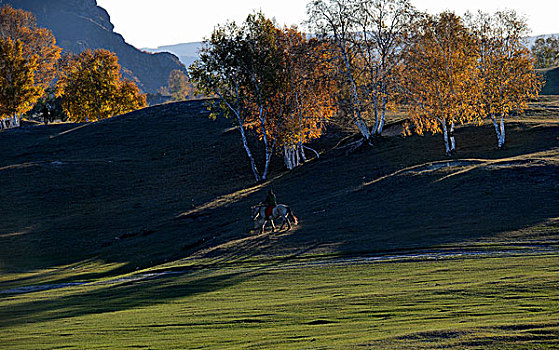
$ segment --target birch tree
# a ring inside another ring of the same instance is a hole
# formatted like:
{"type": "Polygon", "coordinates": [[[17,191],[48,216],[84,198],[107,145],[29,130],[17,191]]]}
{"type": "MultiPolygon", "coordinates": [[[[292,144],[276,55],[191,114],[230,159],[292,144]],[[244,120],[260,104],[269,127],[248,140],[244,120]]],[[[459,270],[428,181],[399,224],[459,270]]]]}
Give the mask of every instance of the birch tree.
{"type": "Polygon", "coordinates": [[[321,136],[326,125],[336,111],[333,99],[334,87],[333,81],[329,77],[329,72],[332,68],[327,42],[312,39],[308,40],[305,35],[293,27],[278,30],[279,41],[283,54],[282,82],[278,92],[278,105],[275,113],[282,119],[279,123],[278,138],[279,147],[283,147],[283,155],[285,164],[290,170],[304,163],[307,159],[305,149],[312,151],[318,157],[318,153],[304,144],[321,136]]]}
{"type": "Polygon", "coordinates": [[[265,156],[264,165],[261,180],[266,180],[269,171],[269,167],[276,145],[276,135],[281,119],[271,114],[273,107],[273,98],[277,96],[277,90],[281,85],[282,55],[277,38],[277,29],[274,23],[260,12],[248,15],[241,29],[242,36],[240,41],[241,47],[239,61],[242,71],[242,79],[248,101],[247,105],[249,114],[249,127],[255,128],[263,144],[265,156]]]}
{"type": "Polygon", "coordinates": [[[347,92],[348,96],[350,117],[365,140],[369,140],[371,136],[371,131],[366,118],[366,100],[363,96],[363,66],[357,51],[353,44],[359,37],[358,32],[360,28],[356,25],[355,15],[359,10],[359,4],[353,0],[314,0],[307,6],[308,24],[311,32],[316,33],[319,37],[332,43],[333,55],[337,62],[337,69],[342,78],[341,91],[347,92]]]}
{"type": "Polygon", "coordinates": [[[372,135],[381,135],[384,126],[387,104],[394,103],[402,61],[402,54],[403,45],[410,29],[413,18],[416,12],[408,0],[359,0],[354,19],[358,35],[354,44],[357,49],[363,63],[367,82],[364,86],[368,100],[372,101],[374,118],[374,125],[371,131],[372,135]]]}
{"type": "Polygon", "coordinates": [[[534,68],[535,60],[531,58],[529,49],[524,45],[524,38],[528,32],[526,20],[517,15],[515,11],[509,10],[491,14],[480,12],[475,16],[469,15],[470,27],[475,36],[479,58],[478,66],[479,84],[482,90],[479,97],[478,104],[479,113],[482,117],[491,119],[495,129],[498,148],[502,149],[505,144],[505,119],[514,111],[518,116],[527,108],[528,99],[537,98],[542,82],[534,68]]]}
{"type": "Polygon", "coordinates": [[[13,126],[19,126],[19,120],[18,116],[32,108],[35,103],[43,93],[42,89],[35,84],[34,75],[38,65],[37,61],[33,58],[27,59],[23,52],[23,43],[19,40],[6,39],[0,38],[0,117],[5,116],[11,117],[13,126]]]}
{"type": "Polygon", "coordinates": [[[56,74],[56,64],[60,56],[61,48],[55,45],[55,38],[49,30],[37,27],[36,20],[32,13],[5,5],[0,8],[0,40],[2,40],[3,57],[2,76],[2,84],[7,84],[0,87],[8,96],[3,96],[4,104],[1,108],[9,112],[13,125],[19,126],[21,115],[30,109],[40,96],[44,94],[45,90],[52,82],[56,74]],[[34,88],[27,86],[32,80],[34,88]],[[17,100],[20,105],[13,105],[17,100]],[[15,60],[19,63],[14,65],[15,60]]]}
{"type": "Polygon", "coordinates": [[[240,132],[244,148],[247,154],[256,182],[266,180],[269,170],[269,166],[275,147],[275,135],[277,131],[277,125],[269,113],[272,107],[271,99],[275,93],[281,58],[277,46],[275,33],[276,29],[272,21],[266,18],[260,13],[249,15],[239,27],[234,21],[222,26],[217,26],[209,39],[205,41],[198,60],[190,67],[190,74],[198,89],[209,95],[217,95],[220,109],[226,116],[233,115],[240,132]],[[247,140],[247,129],[255,129],[262,143],[264,154],[263,170],[259,171],[256,160],[247,140]]]}
{"type": "Polygon", "coordinates": [[[476,70],[477,60],[474,38],[464,25],[461,18],[450,12],[445,12],[435,16],[425,14],[423,19],[417,23],[406,49],[406,75],[405,88],[410,106],[410,116],[417,132],[430,131],[434,133],[442,132],[446,153],[450,156],[455,152],[456,146],[454,134],[456,125],[472,121],[479,121],[480,117],[475,105],[480,93],[476,70]]]}
{"type": "MultiPolygon", "coordinates": [[[[233,22],[223,25],[216,26],[210,38],[205,40],[199,55],[199,59],[192,64],[189,69],[191,77],[197,88],[207,96],[218,96],[217,105],[225,117],[233,117],[240,133],[243,146],[249,160],[252,173],[257,183],[263,179],[259,171],[252,151],[247,140],[247,121],[249,117],[246,105],[245,94],[242,84],[244,72],[239,61],[242,49],[241,29],[233,22]]],[[[211,113],[211,118],[216,118],[217,114],[215,109],[211,113]]]]}

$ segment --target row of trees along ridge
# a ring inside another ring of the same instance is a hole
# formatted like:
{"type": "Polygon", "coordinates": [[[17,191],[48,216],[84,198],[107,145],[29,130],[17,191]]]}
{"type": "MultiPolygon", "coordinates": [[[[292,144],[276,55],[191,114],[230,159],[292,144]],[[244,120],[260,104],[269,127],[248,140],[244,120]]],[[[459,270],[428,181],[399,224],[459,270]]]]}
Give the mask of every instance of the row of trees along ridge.
{"type": "Polygon", "coordinates": [[[52,91],[62,100],[62,106],[69,119],[76,122],[97,120],[124,113],[146,106],[146,99],[134,82],[122,79],[116,55],[106,50],[87,50],[79,55],[65,55],[61,57],[61,49],[56,44],[55,38],[49,30],[37,27],[35,17],[29,12],[6,5],[0,8],[0,119],[10,117],[12,126],[19,126],[22,114],[32,109],[39,99],[52,99],[52,91]]]}
{"type": "Polygon", "coordinates": [[[543,82],[534,69],[535,62],[523,41],[528,31],[525,20],[512,11],[501,11],[491,15],[481,12],[460,17],[451,12],[432,15],[418,12],[408,0],[314,0],[308,4],[308,28],[315,34],[311,40],[296,28],[280,28],[261,13],[251,14],[240,26],[233,22],[217,26],[210,38],[205,41],[198,60],[190,68],[191,79],[204,94],[218,96],[218,103],[225,115],[234,116],[256,181],[266,180],[272,152],[280,150],[289,170],[305,161],[305,144],[322,133],[326,124],[335,117],[348,116],[362,136],[360,143],[373,143],[373,138],[383,132],[387,110],[403,107],[408,111],[410,122],[405,133],[442,133],[446,154],[451,155],[456,151],[455,128],[464,123],[481,124],[486,118],[494,122],[498,147],[503,147],[505,142],[505,118],[513,113],[522,114],[528,100],[537,96],[543,82]],[[252,128],[258,132],[265,155],[262,172],[247,142],[246,131],[252,128]]]}

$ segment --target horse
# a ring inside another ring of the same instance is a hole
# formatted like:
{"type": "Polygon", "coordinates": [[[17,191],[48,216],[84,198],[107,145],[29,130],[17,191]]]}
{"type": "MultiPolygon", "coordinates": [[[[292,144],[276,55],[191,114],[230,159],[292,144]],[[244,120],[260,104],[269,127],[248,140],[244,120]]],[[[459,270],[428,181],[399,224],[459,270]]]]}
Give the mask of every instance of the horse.
{"type": "Polygon", "coordinates": [[[255,224],[255,229],[260,228],[260,234],[264,233],[264,230],[267,222],[270,222],[272,227],[272,233],[275,232],[275,228],[274,219],[282,219],[282,224],[279,231],[281,231],[287,222],[288,228],[288,232],[292,227],[290,221],[290,217],[293,221],[294,225],[297,225],[298,221],[297,217],[293,213],[291,209],[287,205],[279,204],[274,207],[272,212],[272,216],[268,219],[265,214],[266,205],[260,204],[252,207],[252,218],[255,224]]]}

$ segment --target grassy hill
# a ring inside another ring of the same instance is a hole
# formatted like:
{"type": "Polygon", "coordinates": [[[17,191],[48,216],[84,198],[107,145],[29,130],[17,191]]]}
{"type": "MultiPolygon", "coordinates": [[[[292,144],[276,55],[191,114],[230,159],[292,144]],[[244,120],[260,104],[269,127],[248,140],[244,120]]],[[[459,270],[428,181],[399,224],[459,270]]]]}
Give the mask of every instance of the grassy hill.
{"type": "Polygon", "coordinates": [[[281,159],[274,158],[270,183],[254,184],[237,132],[227,120],[209,121],[203,102],[196,101],[156,106],[93,124],[33,125],[0,133],[0,190],[2,221],[0,228],[0,294],[0,328],[6,331],[0,339],[9,348],[135,348],[143,346],[154,348],[319,348],[360,346],[380,348],[433,347],[532,347],[539,344],[557,344],[557,253],[559,238],[559,99],[549,95],[532,104],[525,117],[508,120],[506,149],[497,151],[493,125],[457,128],[457,156],[450,160],[445,156],[441,135],[383,137],[375,146],[348,155],[336,144],[348,132],[334,127],[315,146],[322,156],[291,172],[284,171],[281,159]],[[289,204],[301,221],[292,231],[259,234],[253,230],[249,207],[264,199],[268,187],[273,187],[280,202],[289,204]],[[470,254],[489,258],[445,260],[448,255],[463,257],[470,254]],[[370,265],[369,259],[395,263],[370,265]],[[33,288],[21,296],[19,288],[33,288]]]}
{"type": "Polygon", "coordinates": [[[554,67],[552,68],[542,69],[538,71],[542,73],[546,81],[542,89],[541,93],[544,95],[559,95],[559,67],[554,67]]]}
{"type": "MultiPolygon", "coordinates": [[[[555,225],[559,212],[557,197],[557,160],[559,127],[556,115],[544,115],[555,103],[551,99],[544,105],[535,104],[530,121],[512,120],[508,124],[507,150],[496,151],[492,126],[462,128],[457,132],[458,154],[450,163],[442,151],[440,135],[384,138],[373,148],[348,156],[331,148],[328,138],[319,145],[324,153],[321,158],[291,172],[284,172],[280,158],[274,160],[272,183],[255,187],[237,133],[226,120],[210,121],[202,102],[188,102],[155,107],[90,125],[72,125],[34,126],[0,134],[0,148],[5,150],[0,165],[3,199],[0,209],[5,214],[0,233],[0,260],[2,270],[41,268],[99,257],[108,261],[128,264],[132,268],[188,257],[195,253],[224,250],[231,254],[285,255],[300,251],[331,254],[366,253],[501,239],[525,228],[555,225]],[[274,242],[251,232],[250,207],[263,199],[269,185],[278,193],[279,201],[290,205],[302,221],[295,231],[275,235],[274,242]]],[[[539,238],[532,233],[525,238],[539,238]]]]}

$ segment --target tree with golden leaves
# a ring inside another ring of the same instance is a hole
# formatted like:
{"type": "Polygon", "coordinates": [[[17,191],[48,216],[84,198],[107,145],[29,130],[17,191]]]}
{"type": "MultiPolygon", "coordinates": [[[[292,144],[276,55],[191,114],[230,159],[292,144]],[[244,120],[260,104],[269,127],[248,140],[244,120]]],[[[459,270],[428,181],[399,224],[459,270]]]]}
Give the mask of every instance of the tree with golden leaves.
{"type": "Polygon", "coordinates": [[[474,121],[478,121],[480,117],[475,104],[480,95],[478,77],[476,67],[478,59],[473,36],[464,25],[462,19],[453,13],[445,12],[435,16],[425,14],[423,19],[418,22],[411,36],[410,41],[406,48],[406,74],[404,86],[410,106],[410,116],[417,132],[421,134],[426,131],[443,134],[445,149],[448,156],[452,155],[455,151],[454,131],[457,124],[474,121]]]}
{"type": "Polygon", "coordinates": [[[331,67],[327,67],[328,61],[323,55],[328,53],[321,42],[315,39],[307,40],[304,35],[294,28],[279,29],[275,24],[260,13],[253,13],[240,26],[232,22],[215,28],[210,39],[206,40],[200,54],[200,59],[190,66],[190,75],[193,81],[204,94],[218,96],[217,103],[223,116],[234,116],[234,122],[237,126],[256,181],[266,180],[269,172],[269,167],[272,156],[278,149],[283,150],[284,159],[288,168],[292,168],[304,162],[304,144],[320,135],[325,124],[333,113],[334,107],[331,101],[331,83],[326,77],[331,67]],[[257,162],[247,139],[248,131],[253,131],[260,141],[258,145],[264,155],[264,162],[257,162]]]}
{"type": "Polygon", "coordinates": [[[0,10],[0,37],[14,40],[20,40],[23,44],[23,54],[25,58],[30,59],[33,57],[37,60],[37,70],[35,74],[35,83],[45,90],[48,87],[56,76],[57,69],[56,64],[59,59],[62,49],[56,45],[56,41],[54,36],[51,31],[45,28],[37,27],[36,19],[31,12],[13,8],[9,5],[5,5],[0,10]]]}
{"type": "Polygon", "coordinates": [[[303,33],[292,27],[277,31],[279,44],[283,53],[283,82],[278,85],[276,110],[275,115],[282,119],[278,121],[278,146],[283,149],[283,155],[286,166],[291,169],[302,164],[306,161],[305,149],[311,150],[318,156],[317,152],[304,144],[321,136],[326,125],[337,109],[332,97],[334,93],[334,83],[330,78],[329,73],[333,68],[327,42],[314,39],[307,40],[303,33]]]}
{"type": "Polygon", "coordinates": [[[519,116],[526,108],[529,100],[537,97],[543,82],[535,70],[535,61],[530,55],[529,49],[524,45],[523,41],[528,32],[526,20],[517,15],[512,9],[489,14],[480,12],[475,16],[469,16],[471,28],[476,37],[477,49],[479,54],[478,71],[479,76],[478,80],[481,91],[478,101],[478,107],[481,117],[491,119],[495,128],[497,139],[498,148],[502,148],[505,143],[505,119],[513,112],[519,116]]]}
{"type": "Polygon", "coordinates": [[[61,75],[57,87],[57,96],[62,97],[62,105],[70,120],[74,122],[92,122],[129,112],[147,106],[145,95],[140,93],[135,83],[129,80],[122,79],[117,56],[108,50],[99,49],[94,51],[87,50],[76,56],[67,56],[63,60],[61,75]]]}
{"type": "Polygon", "coordinates": [[[174,70],[169,74],[168,83],[168,91],[171,96],[171,101],[182,101],[186,100],[193,95],[193,91],[192,86],[187,76],[183,71],[179,70],[174,70]]]}
{"type": "Polygon", "coordinates": [[[18,116],[32,108],[34,104],[42,94],[43,90],[35,84],[34,75],[38,65],[34,58],[27,59],[23,52],[23,44],[20,40],[16,40],[0,38],[0,116],[11,116],[13,126],[19,126],[19,120],[18,116]]]}
{"type": "Polygon", "coordinates": [[[351,120],[365,140],[369,140],[371,136],[371,131],[368,123],[367,112],[368,102],[363,88],[367,82],[365,75],[364,63],[354,43],[358,41],[360,28],[354,15],[359,12],[360,6],[359,2],[354,0],[313,0],[307,6],[308,22],[311,30],[322,39],[331,43],[331,51],[337,67],[335,71],[339,85],[339,91],[338,102],[343,110],[347,112],[351,120]]]}
{"type": "Polygon", "coordinates": [[[0,38],[2,45],[4,64],[1,68],[3,72],[2,77],[2,83],[7,85],[0,86],[1,90],[5,93],[10,91],[9,95],[0,97],[5,103],[9,103],[9,107],[5,105],[1,109],[9,110],[10,116],[14,119],[12,124],[19,125],[19,116],[29,110],[46,89],[52,82],[56,75],[56,64],[60,56],[61,48],[56,46],[53,34],[47,29],[37,27],[35,17],[29,12],[6,5],[0,8],[0,38]],[[28,86],[32,80],[34,88],[28,86]],[[13,105],[14,101],[18,101],[18,106],[13,105]],[[15,91],[18,87],[22,91],[15,91]],[[16,94],[20,98],[13,98],[16,94]],[[18,82],[17,78],[24,79],[18,82]],[[17,61],[17,65],[12,64],[17,61]]]}

